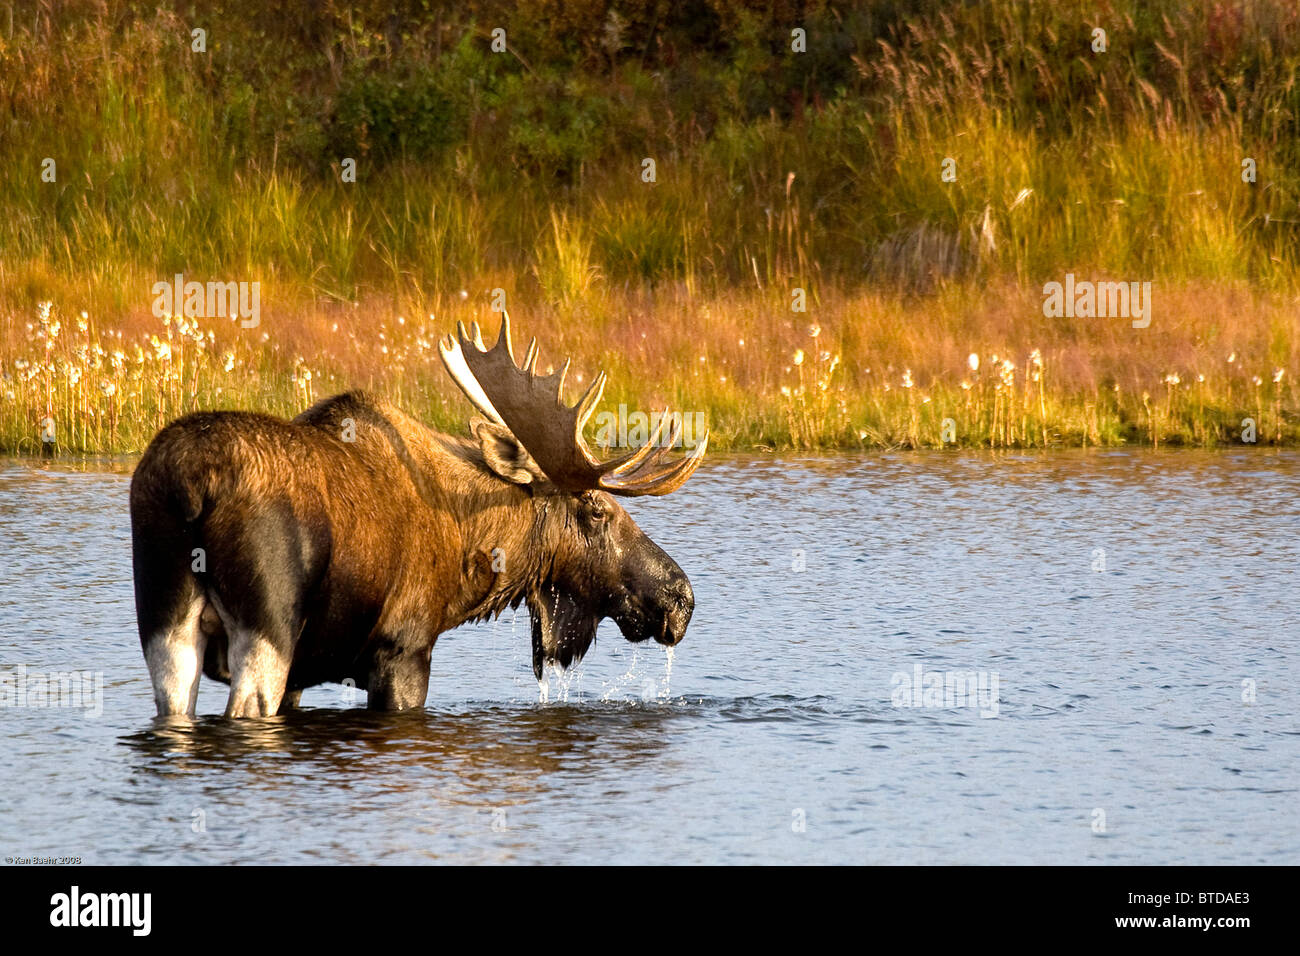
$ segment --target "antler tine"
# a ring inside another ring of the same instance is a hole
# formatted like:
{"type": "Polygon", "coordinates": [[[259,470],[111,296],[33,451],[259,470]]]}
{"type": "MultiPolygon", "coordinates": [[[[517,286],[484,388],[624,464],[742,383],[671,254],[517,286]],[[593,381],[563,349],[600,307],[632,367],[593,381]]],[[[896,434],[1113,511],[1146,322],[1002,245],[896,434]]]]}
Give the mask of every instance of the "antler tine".
{"type": "Polygon", "coordinates": [[[670,416],[666,410],[650,440],[640,450],[638,463],[629,462],[619,467],[614,475],[614,479],[631,484],[640,484],[659,471],[668,469],[661,465],[680,437],[682,429],[682,422],[679,416],[670,416]],[[663,429],[670,420],[673,427],[667,442],[662,442],[663,429]]]}
{"type": "MultiPolygon", "coordinates": [[[[707,449],[708,435],[707,431],[691,454],[677,462],[656,470],[653,464],[628,475],[617,477],[604,476],[601,483],[603,489],[611,493],[626,496],[662,496],[675,491],[692,475],[702,460],[707,449]]],[[[652,460],[656,464],[664,458],[663,454],[655,456],[652,460]]]]}
{"type": "Polygon", "coordinates": [[[495,348],[500,348],[504,342],[505,351],[513,365],[514,359],[510,331],[510,324],[508,314],[503,311],[502,316],[502,321],[497,343],[495,348]]]}
{"type": "MultiPolygon", "coordinates": [[[[653,454],[657,457],[663,453],[661,440],[665,426],[673,419],[666,408],[658,421],[655,431],[645,444],[631,454],[616,462],[617,466],[610,469],[609,474],[615,477],[622,477],[636,470],[653,454]]],[[[676,427],[667,443],[668,448],[673,447],[679,435],[680,421],[672,420],[676,427]]]]}
{"type": "Polygon", "coordinates": [[[545,377],[538,377],[540,381],[543,381],[548,383],[554,380],[554,397],[557,404],[563,406],[562,396],[563,388],[568,371],[571,365],[571,358],[566,358],[564,363],[557,372],[545,377]]]}
{"type": "Polygon", "coordinates": [[[607,378],[606,374],[603,370],[597,376],[575,407],[577,435],[578,440],[582,441],[582,430],[603,393],[607,378]]]}

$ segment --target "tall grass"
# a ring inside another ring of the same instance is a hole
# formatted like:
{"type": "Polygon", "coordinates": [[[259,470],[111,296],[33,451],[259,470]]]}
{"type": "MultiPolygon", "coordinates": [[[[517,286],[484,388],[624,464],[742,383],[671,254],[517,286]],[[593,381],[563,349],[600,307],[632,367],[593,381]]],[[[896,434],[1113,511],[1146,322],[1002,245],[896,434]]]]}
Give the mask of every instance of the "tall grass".
{"type": "MultiPolygon", "coordinates": [[[[571,398],[602,368],[612,376],[605,401],[651,412],[664,406],[705,413],[718,449],[1110,446],[1131,443],[1207,446],[1246,441],[1250,418],[1257,443],[1292,444],[1300,440],[1294,300],[1273,294],[1192,284],[1163,293],[1151,329],[1133,329],[1122,319],[1093,319],[1081,328],[1042,320],[1039,296],[1006,283],[974,307],[964,286],[949,286],[923,303],[907,293],[827,295],[812,314],[792,314],[779,294],[745,289],[708,300],[679,289],[632,293],[589,290],[580,328],[569,306],[545,305],[514,313],[517,334],[539,336],[542,372],[572,354],[571,398]]],[[[462,322],[479,321],[492,334],[497,320],[481,301],[452,297],[434,314],[396,311],[384,296],[352,304],[305,304],[278,312],[253,330],[228,320],[147,319],[123,329],[106,326],[95,317],[45,308],[0,320],[0,452],[38,453],[50,418],[58,451],[139,451],[165,420],[199,408],[243,407],[292,416],[323,395],[358,386],[391,397],[439,428],[461,429],[469,411],[435,358],[436,339],[462,322]]]]}
{"type": "Polygon", "coordinates": [[[789,52],[790,11],[719,3],[692,8],[701,25],[649,2],[586,11],[536,3],[477,3],[466,13],[394,11],[376,0],[279,16],[248,0],[200,2],[184,15],[128,0],[0,1],[0,450],[31,450],[50,417],[61,448],[138,450],[160,421],[191,408],[241,405],[289,413],[302,407],[305,369],[314,394],[351,384],[378,387],[446,425],[461,413],[425,343],[461,318],[482,319],[497,290],[548,350],[616,373],[611,397],[643,408],[665,398],[710,412],[718,447],[938,446],[945,418],[963,446],[1239,441],[1242,417],[1255,418],[1261,441],[1293,442],[1300,163],[1300,12],[1280,0],[1199,5],[1118,0],[1089,15],[1056,3],[804,5],[809,53],[789,52]],[[180,271],[193,278],[262,282],[262,328],[199,319],[206,340],[151,315],[151,283],[180,271]],[[1116,320],[1044,319],[1038,289],[1064,275],[1154,282],[1157,315],[1146,331],[1116,320]],[[511,53],[490,53],[488,27],[506,27],[511,53]],[[209,52],[191,53],[190,28],[208,23],[209,52]],[[1108,52],[1090,49],[1093,28],[1107,29],[1108,52]],[[356,159],[357,182],[341,181],[343,158],[356,159]],[[1242,182],[1243,159],[1255,161],[1257,182],[1242,182]],[[40,180],[45,159],[56,161],[57,181],[40,180]],[[808,311],[790,311],[800,289],[808,311]]]}

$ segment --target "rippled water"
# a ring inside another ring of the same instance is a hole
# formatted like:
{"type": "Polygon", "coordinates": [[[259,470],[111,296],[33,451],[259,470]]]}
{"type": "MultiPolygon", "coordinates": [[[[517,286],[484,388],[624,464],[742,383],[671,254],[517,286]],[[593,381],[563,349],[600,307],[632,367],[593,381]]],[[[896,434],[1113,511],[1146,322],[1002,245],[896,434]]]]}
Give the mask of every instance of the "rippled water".
{"type": "MultiPolygon", "coordinates": [[[[103,673],[102,715],[30,706],[0,708],[0,856],[79,856],[89,862],[538,862],[1201,863],[1300,862],[1300,663],[1297,656],[1296,569],[1300,554],[1300,454],[1251,452],[1069,453],[1029,456],[881,455],[847,458],[717,458],[671,498],[633,501],[629,510],[692,576],[698,609],[670,670],[663,647],[632,647],[608,621],[587,661],[569,676],[552,676],[545,704],[531,675],[527,616],[447,633],[435,648],[427,708],[402,715],[369,714],[335,685],[307,691],[302,714],[258,722],[157,722],[134,626],[125,469],[0,464],[0,675],[77,669],[103,673]],[[973,706],[898,706],[918,664],[922,674],[976,672],[998,693],[973,706]]],[[[226,688],[204,680],[199,711],[219,714],[226,688]]]]}

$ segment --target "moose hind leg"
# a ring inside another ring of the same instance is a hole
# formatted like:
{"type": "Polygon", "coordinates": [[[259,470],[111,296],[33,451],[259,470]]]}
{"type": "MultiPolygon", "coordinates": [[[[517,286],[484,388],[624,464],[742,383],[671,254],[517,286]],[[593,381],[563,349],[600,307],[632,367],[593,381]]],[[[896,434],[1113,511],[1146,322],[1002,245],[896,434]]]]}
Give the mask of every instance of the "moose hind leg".
{"type": "Polygon", "coordinates": [[[192,540],[184,523],[165,510],[142,505],[135,497],[134,486],[131,506],[133,579],[139,634],[159,716],[194,715],[207,637],[201,624],[206,598],[191,566],[192,540]]]}
{"type": "Polygon", "coordinates": [[[266,633],[239,627],[230,632],[230,698],[226,702],[226,717],[271,717],[279,712],[279,705],[285,696],[285,686],[289,679],[289,658],[266,633]]]}
{"type": "Polygon", "coordinates": [[[195,714],[206,641],[199,621],[206,601],[197,588],[193,588],[178,608],[172,622],[157,629],[144,641],[145,658],[153,687],[158,716],[195,714]]]}
{"type": "Polygon", "coordinates": [[[241,594],[236,609],[213,593],[210,600],[220,617],[227,638],[225,661],[228,668],[230,689],[225,715],[232,718],[274,716],[280,711],[282,702],[293,697],[286,692],[292,653],[291,635],[296,628],[297,613],[287,600],[276,605],[259,596],[266,593],[260,587],[241,594]]]}
{"type": "Polygon", "coordinates": [[[238,501],[213,516],[214,527],[233,527],[237,533],[225,535],[209,552],[207,561],[212,580],[208,595],[217,610],[226,636],[226,662],[229,670],[230,692],[225,713],[228,718],[276,716],[286,695],[287,684],[297,642],[305,627],[305,613],[319,569],[315,562],[316,549],[284,504],[275,500],[266,506],[238,501]]]}
{"type": "Polygon", "coordinates": [[[231,687],[226,713],[226,717],[267,717],[278,713],[285,693],[290,661],[267,635],[244,628],[237,628],[230,636],[229,659],[231,675],[231,687]]]}

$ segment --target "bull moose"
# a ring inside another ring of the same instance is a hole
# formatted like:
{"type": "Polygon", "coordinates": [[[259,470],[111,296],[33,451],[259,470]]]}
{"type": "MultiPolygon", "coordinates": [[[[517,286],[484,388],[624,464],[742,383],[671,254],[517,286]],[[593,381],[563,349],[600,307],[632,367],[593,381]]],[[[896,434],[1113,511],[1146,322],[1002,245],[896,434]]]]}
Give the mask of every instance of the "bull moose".
{"type": "Polygon", "coordinates": [[[140,637],[159,715],[195,713],[200,674],[230,685],[226,716],[264,717],[297,707],[304,687],[352,679],[376,710],[399,710],[424,704],[432,649],[441,632],[526,604],[531,620],[533,669],[539,679],[547,661],[567,667],[588,652],[600,620],[612,618],[627,639],[675,645],[683,638],[695,604],[690,582],[678,565],[640,530],[615,497],[664,495],[680,487],[698,467],[707,446],[707,433],[684,458],[668,457],[680,437],[681,417],[664,414],[646,445],[609,461],[595,458],[582,432],[605,387],[603,371],[573,407],[561,397],[569,362],[551,375],[537,375],[535,338],[521,367],[515,362],[508,317],[503,316],[497,345],[485,348],[477,323],[440,342],[439,353],[449,373],[480,414],[469,421],[472,438],[444,435],[372,395],[355,391],[323,400],[291,421],[257,413],[229,411],[191,413],[162,428],[139,461],[130,488],[134,583],[140,637]]]}

